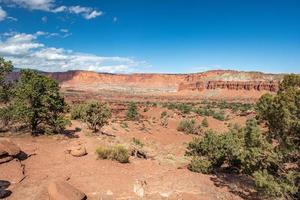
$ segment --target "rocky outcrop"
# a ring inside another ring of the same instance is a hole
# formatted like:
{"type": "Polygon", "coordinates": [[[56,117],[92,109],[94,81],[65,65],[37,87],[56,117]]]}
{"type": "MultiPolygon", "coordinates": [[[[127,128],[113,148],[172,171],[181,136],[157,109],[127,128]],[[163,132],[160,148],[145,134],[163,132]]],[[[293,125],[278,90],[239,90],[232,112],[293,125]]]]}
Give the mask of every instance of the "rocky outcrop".
{"type": "MultiPolygon", "coordinates": [[[[51,73],[41,72],[46,75],[53,78],[58,81],[67,99],[72,102],[77,101],[84,101],[87,99],[94,99],[95,97],[103,100],[118,101],[122,100],[126,101],[130,101],[134,98],[145,101],[154,101],[163,99],[172,100],[186,100],[203,98],[230,99],[257,99],[263,94],[267,92],[277,92],[279,83],[283,79],[283,74],[266,74],[258,72],[244,72],[229,70],[214,70],[200,73],[188,74],[144,74],[140,73],[126,74],[119,74],[101,73],[86,71],[78,71],[56,72],[51,73]],[[226,92],[230,89],[230,93],[226,92]]],[[[10,75],[10,80],[16,80],[19,72],[15,72],[10,75]]]]}
{"type": "Polygon", "coordinates": [[[50,185],[48,187],[49,200],[82,200],[86,199],[86,195],[73,186],[68,183],[69,182],[63,181],[57,181],[50,183],[50,185]]]}
{"type": "Polygon", "coordinates": [[[74,143],[73,141],[66,151],[66,153],[70,154],[75,157],[81,157],[86,155],[87,153],[85,146],[80,143],[82,142],[76,141],[74,143]]]}
{"type": "Polygon", "coordinates": [[[18,146],[8,139],[0,139],[0,164],[3,163],[8,162],[12,160],[20,154],[21,150],[18,146]]]}
{"type": "Polygon", "coordinates": [[[279,86],[279,81],[197,81],[195,82],[191,82],[183,83],[179,84],[178,91],[196,91],[211,90],[218,89],[237,90],[249,90],[264,91],[275,92],[278,90],[279,86]]]}
{"type": "Polygon", "coordinates": [[[189,74],[111,74],[81,71],[58,72],[54,73],[49,73],[49,76],[59,81],[63,87],[80,87],[85,86],[84,89],[89,88],[92,90],[101,89],[117,91],[142,93],[140,92],[156,92],[171,93],[183,91],[197,91],[218,89],[239,90],[251,90],[276,92],[278,89],[278,85],[283,75],[265,74],[258,72],[241,72],[229,70],[216,70],[201,73],[189,74]]]}

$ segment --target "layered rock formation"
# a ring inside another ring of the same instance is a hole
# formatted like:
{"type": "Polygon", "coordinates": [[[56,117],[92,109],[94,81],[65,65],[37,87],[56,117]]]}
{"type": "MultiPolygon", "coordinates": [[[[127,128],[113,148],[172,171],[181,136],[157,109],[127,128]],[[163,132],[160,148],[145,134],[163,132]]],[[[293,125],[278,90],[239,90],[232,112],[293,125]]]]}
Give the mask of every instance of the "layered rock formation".
{"type": "Polygon", "coordinates": [[[276,92],[278,89],[279,85],[279,81],[198,81],[189,83],[189,82],[185,83],[185,82],[179,84],[178,91],[197,91],[210,90],[218,89],[239,90],[250,90],[263,91],[276,92]]]}
{"type": "MultiPolygon", "coordinates": [[[[75,92],[85,92],[89,95],[105,96],[106,100],[118,96],[116,98],[128,96],[125,98],[129,99],[133,96],[139,96],[139,98],[147,96],[156,96],[156,99],[159,96],[186,99],[193,98],[197,99],[201,98],[205,98],[213,96],[217,98],[224,98],[233,97],[236,95],[242,98],[252,98],[256,99],[264,93],[269,92],[277,92],[279,83],[283,76],[279,74],[266,74],[258,72],[241,72],[229,70],[216,70],[199,73],[189,74],[118,74],[100,73],[84,71],[73,71],[49,73],[43,73],[57,80],[60,84],[63,91],[68,91],[73,94],[75,92]]],[[[10,79],[15,79],[18,77],[18,73],[14,73],[10,75],[10,79]]]]}
{"type": "Polygon", "coordinates": [[[75,71],[63,72],[49,73],[50,76],[57,80],[63,85],[67,86],[74,85],[85,85],[93,87],[93,89],[113,89],[120,90],[128,88],[135,90],[139,90],[165,92],[195,91],[199,91],[217,89],[242,90],[251,90],[264,91],[262,90],[273,92],[277,91],[281,75],[266,74],[254,72],[241,72],[226,70],[217,70],[215,71],[211,71],[193,74],[109,74],[92,72],[82,71],[75,71]]]}

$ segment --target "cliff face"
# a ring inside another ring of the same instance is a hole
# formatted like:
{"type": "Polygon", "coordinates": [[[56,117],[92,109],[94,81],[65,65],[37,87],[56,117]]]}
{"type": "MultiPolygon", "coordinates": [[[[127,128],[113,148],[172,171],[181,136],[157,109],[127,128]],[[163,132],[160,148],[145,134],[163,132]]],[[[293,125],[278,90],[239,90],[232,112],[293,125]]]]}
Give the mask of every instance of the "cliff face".
{"type": "MultiPolygon", "coordinates": [[[[78,91],[85,92],[99,96],[104,96],[108,98],[118,98],[126,96],[129,99],[134,96],[138,96],[143,98],[147,96],[160,98],[168,96],[177,99],[187,99],[191,98],[195,99],[204,98],[220,98],[224,99],[235,98],[256,99],[266,92],[276,92],[280,81],[284,75],[265,74],[257,72],[242,72],[226,70],[217,70],[200,73],[190,74],[116,74],[100,73],[84,71],[75,71],[48,73],[42,73],[57,80],[60,84],[63,91],[78,91]]],[[[17,71],[10,75],[9,79],[17,79],[19,75],[17,71]]]]}
{"type": "Polygon", "coordinates": [[[59,81],[62,86],[68,86],[79,87],[84,85],[88,87],[89,85],[93,89],[108,89],[117,88],[126,90],[126,88],[145,90],[178,92],[183,91],[197,91],[221,89],[226,90],[244,90],[249,91],[249,90],[277,92],[280,79],[280,75],[276,75],[251,72],[242,72],[218,70],[216,71],[210,71],[202,73],[190,74],[109,74],[92,72],[80,71],[49,73],[49,76],[59,81]]]}
{"type": "Polygon", "coordinates": [[[249,91],[250,90],[263,91],[276,92],[278,89],[279,85],[279,81],[195,81],[197,82],[184,83],[184,82],[179,84],[178,91],[194,91],[213,90],[218,89],[237,90],[245,90],[249,91]]]}

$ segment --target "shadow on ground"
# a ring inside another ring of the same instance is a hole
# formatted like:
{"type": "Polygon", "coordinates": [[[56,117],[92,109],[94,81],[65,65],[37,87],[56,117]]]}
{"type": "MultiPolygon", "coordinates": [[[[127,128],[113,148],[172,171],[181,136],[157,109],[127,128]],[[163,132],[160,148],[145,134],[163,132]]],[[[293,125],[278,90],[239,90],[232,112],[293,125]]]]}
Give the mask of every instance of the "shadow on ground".
{"type": "Polygon", "coordinates": [[[257,193],[254,188],[254,182],[250,177],[243,175],[236,174],[220,173],[216,173],[214,177],[211,177],[211,179],[217,187],[224,187],[228,188],[230,192],[241,197],[241,198],[246,199],[256,200],[260,199],[257,193]]]}

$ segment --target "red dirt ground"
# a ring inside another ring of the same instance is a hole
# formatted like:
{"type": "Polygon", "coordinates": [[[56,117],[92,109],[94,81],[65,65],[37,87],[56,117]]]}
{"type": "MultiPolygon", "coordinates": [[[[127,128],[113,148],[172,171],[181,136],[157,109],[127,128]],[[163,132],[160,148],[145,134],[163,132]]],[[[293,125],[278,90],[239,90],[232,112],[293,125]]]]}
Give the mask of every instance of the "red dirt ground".
{"type": "MultiPolygon", "coordinates": [[[[226,186],[218,186],[218,176],[212,176],[191,172],[186,167],[189,161],[184,155],[186,144],[193,136],[176,131],[179,121],[183,117],[175,112],[159,107],[152,107],[146,112],[141,111],[143,120],[139,122],[126,122],[128,127],[121,126],[122,122],[115,120],[103,128],[104,134],[95,135],[82,123],[78,121],[72,121],[72,126],[68,130],[82,129],[70,138],[63,136],[45,136],[33,137],[29,135],[25,135],[10,137],[22,150],[32,156],[20,162],[14,161],[0,165],[0,179],[10,181],[12,185],[8,188],[13,192],[8,200],[47,200],[47,186],[52,180],[62,179],[66,180],[86,194],[90,200],[111,199],[141,199],[133,188],[143,188],[144,194],[143,198],[152,200],[163,199],[207,200],[212,199],[240,199],[242,198],[229,191],[239,186],[233,183],[226,186]],[[95,152],[97,147],[117,143],[130,145],[133,137],[140,139],[144,144],[146,151],[150,154],[150,159],[130,158],[130,164],[121,164],[113,161],[97,159],[95,152]],[[64,151],[75,142],[79,142],[86,147],[88,154],[82,157],[74,157],[64,151]],[[170,117],[167,129],[160,125],[160,116],[162,111],[167,111],[170,117]],[[24,177],[21,173],[24,168],[24,177]]],[[[218,131],[227,129],[225,123],[208,117],[210,128],[218,131]]],[[[231,120],[242,124],[247,117],[236,117],[231,120]]],[[[195,117],[196,121],[201,123],[202,117],[195,117]]],[[[120,116],[125,114],[120,112],[120,116]]]]}

